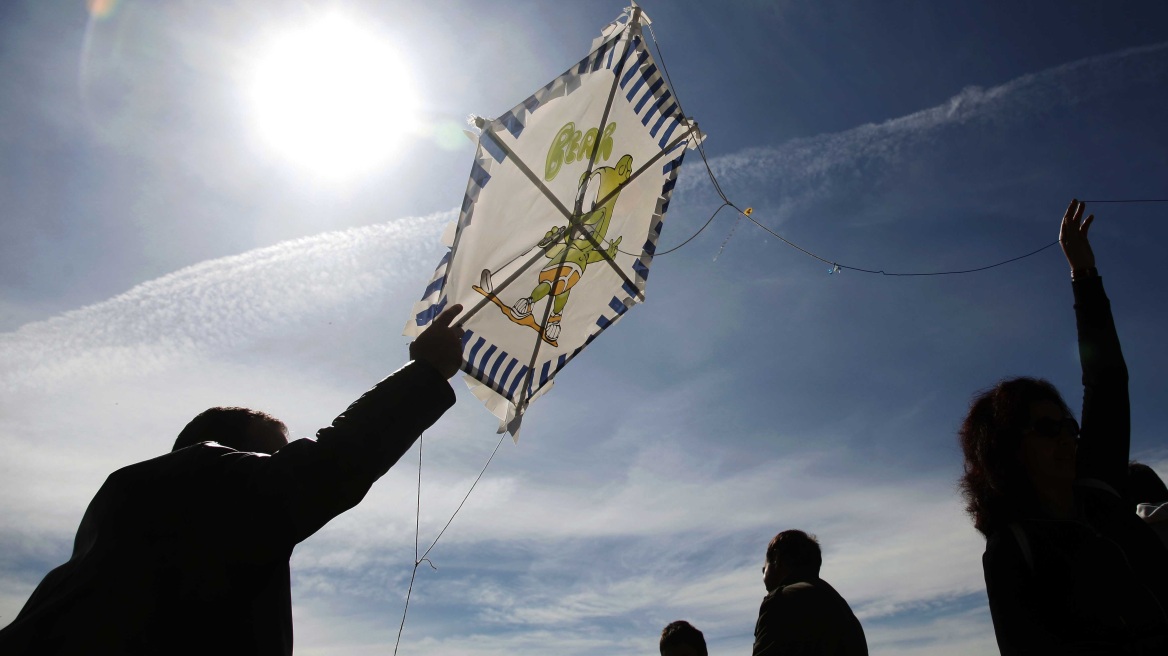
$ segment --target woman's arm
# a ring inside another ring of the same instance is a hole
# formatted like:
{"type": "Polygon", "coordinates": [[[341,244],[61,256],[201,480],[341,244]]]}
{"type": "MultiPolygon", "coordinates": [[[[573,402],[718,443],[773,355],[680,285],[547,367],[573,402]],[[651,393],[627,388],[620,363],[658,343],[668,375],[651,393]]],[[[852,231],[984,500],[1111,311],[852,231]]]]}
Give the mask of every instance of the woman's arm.
{"type": "Polygon", "coordinates": [[[1094,214],[1082,219],[1085,204],[1076,200],[1071,203],[1063,217],[1060,232],[1060,244],[1071,268],[1083,385],[1084,389],[1081,434],[1077,459],[1079,477],[1097,479],[1107,483],[1120,495],[1124,494],[1130,441],[1130,413],[1128,393],[1128,374],[1108,301],[1095,266],[1095,258],[1088,239],[1088,231],[1094,219],[1094,214]]]}

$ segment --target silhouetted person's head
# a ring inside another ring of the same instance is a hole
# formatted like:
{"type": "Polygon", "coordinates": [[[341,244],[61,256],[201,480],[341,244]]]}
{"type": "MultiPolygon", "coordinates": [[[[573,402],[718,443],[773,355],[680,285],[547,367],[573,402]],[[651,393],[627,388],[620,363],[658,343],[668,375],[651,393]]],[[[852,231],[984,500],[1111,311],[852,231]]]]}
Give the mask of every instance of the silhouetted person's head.
{"type": "Polygon", "coordinates": [[[958,434],[964,455],[964,470],[960,486],[975,527],[987,537],[999,527],[1009,523],[1015,517],[1020,504],[1040,490],[1072,486],[1075,475],[1078,428],[1069,409],[1055,388],[1045,380],[1023,377],[1005,380],[975,396],[958,434]]]}
{"type": "Polygon", "coordinates": [[[176,451],[203,442],[212,441],[240,451],[271,454],[287,444],[287,430],[283,422],[263,412],[242,407],[214,407],[202,412],[189,422],[179,434],[172,448],[176,451]]]}
{"type": "Polygon", "coordinates": [[[1152,468],[1142,463],[1134,461],[1129,463],[1128,478],[1128,500],[1133,505],[1144,503],[1159,505],[1168,501],[1168,487],[1152,468]]]}
{"type": "Polygon", "coordinates": [[[791,529],[780,532],[768,544],[765,563],[763,568],[764,584],[768,592],[772,592],[786,580],[794,578],[818,578],[822,562],[822,555],[816,536],[808,534],[800,530],[791,529]]]}
{"type": "Polygon", "coordinates": [[[703,634],[691,624],[685,621],[679,620],[671,623],[664,628],[660,640],[659,647],[661,656],[709,656],[703,634]]]}

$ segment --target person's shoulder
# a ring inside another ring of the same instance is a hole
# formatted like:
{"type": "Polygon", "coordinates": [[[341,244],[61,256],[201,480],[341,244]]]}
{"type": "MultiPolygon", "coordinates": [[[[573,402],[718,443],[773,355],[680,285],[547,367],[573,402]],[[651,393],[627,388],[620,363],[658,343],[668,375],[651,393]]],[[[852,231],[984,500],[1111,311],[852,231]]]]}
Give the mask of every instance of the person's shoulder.
{"type": "Polygon", "coordinates": [[[776,590],[774,594],[780,600],[779,604],[795,607],[806,607],[810,605],[821,603],[830,598],[839,596],[829,584],[821,579],[799,581],[782,586],[776,590]]]}
{"type": "MultiPolygon", "coordinates": [[[[220,459],[225,458],[255,458],[264,459],[269,458],[270,454],[247,451],[243,451],[212,441],[204,441],[158,457],[154,460],[169,462],[175,462],[220,459]]],[[[293,444],[304,440],[297,440],[289,444],[293,444]]]]}
{"type": "Polygon", "coordinates": [[[813,588],[822,598],[835,600],[841,602],[846,606],[847,602],[839,592],[827,581],[820,578],[814,582],[813,588]]]}
{"type": "Polygon", "coordinates": [[[164,487],[179,485],[204,467],[200,462],[207,462],[218,455],[231,450],[216,443],[195,444],[179,451],[169,452],[119,468],[108,475],[91,502],[91,508],[104,508],[120,505],[128,499],[143,499],[158,490],[160,485],[164,487]]]}
{"type": "Polygon", "coordinates": [[[993,531],[986,539],[986,545],[983,557],[983,562],[1004,556],[1008,554],[1013,555],[1020,551],[1020,543],[1026,540],[1026,524],[1022,521],[1017,521],[993,531]]]}
{"type": "Polygon", "coordinates": [[[800,583],[779,586],[764,597],[759,610],[760,620],[767,624],[784,623],[789,623],[794,616],[806,614],[814,605],[812,597],[814,593],[808,584],[800,583]]]}
{"type": "Polygon", "coordinates": [[[819,587],[819,582],[805,581],[800,581],[780,587],[782,596],[787,597],[799,596],[803,595],[814,594],[819,587]]]}
{"type": "Polygon", "coordinates": [[[788,584],[776,589],[764,600],[763,609],[773,615],[782,617],[783,622],[802,631],[813,631],[822,629],[824,623],[840,617],[852,614],[848,602],[826,581],[818,578],[788,584]]]}
{"type": "Polygon", "coordinates": [[[235,450],[215,442],[208,441],[191,445],[182,449],[165,453],[148,460],[137,463],[127,468],[138,471],[167,470],[186,467],[202,461],[210,460],[222,455],[236,452],[235,450]]]}
{"type": "Polygon", "coordinates": [[[185,472],[191,472],[229,465],[238,461],[255,459],[268,458],[265,454],[243,452],[212,441],[199,443],[121,468],[110,475],[107,480],[107,484],[128,483],[139,480],[181,475],[185,472]]]}
{"type": "Polygon", "coordinates": [[[160,456],[159,458],[165,458],[173,456],[178,457],[194,457],[204,454],[218,454],[228,452],[235,452],[237,450],[214,441],[203,441],[160,456]]]}
{"type": "Polygon", "coordinates": [[[193,456],[195,452],[184,453],[187,449],[165,453],[120,468],[111,473],[107,478],[107,483],[113,483],[132,480],[151,475],[155,472],[169,468],[180,462],[193,456]]]}

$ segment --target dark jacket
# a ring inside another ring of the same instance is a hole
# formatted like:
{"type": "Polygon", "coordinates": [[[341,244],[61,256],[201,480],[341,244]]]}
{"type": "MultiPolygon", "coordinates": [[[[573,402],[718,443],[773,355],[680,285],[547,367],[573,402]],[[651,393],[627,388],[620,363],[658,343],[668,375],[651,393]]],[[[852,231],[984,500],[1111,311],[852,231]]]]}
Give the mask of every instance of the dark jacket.
{"type": "Polygon", "coordinates": [[[1107,299],[1099,278],[1073,283],[1084,391],[1082,426],[1076,462],[1075,519],[1051,519],[1036,511],[1024,512],[1016,521],[991,533],[982,563],[998,646],[1004,655],[1046,653],[1093,654],[1168,654],[1168,552],[1123,499],[1127,475],[1130,427],[1127,372],[1107,299]]]}
{"type": "Polygon", "coordinates": [[[237,451],[213,442],[202,443],[121,469],[110,475],[88,507],[77,533],[72,559],[46,576],[13,622],[0,632],[0,654],[236,654],[285,656],[292,653],[292,624],[288,560],[295,545],[362,499],[372,485],[455,400],[449,384],[428,364],[411,362],[369,391],[313,438],[294,441],[270,456],[237,451]]]}
{"type": "Polygon", "coordinates": [[[787,582],[769,593],[762,602],[756,624],[753,656],[866,656],[868,651],[862,626],[842,596],[824,580],[816,578],[787,582]]]}

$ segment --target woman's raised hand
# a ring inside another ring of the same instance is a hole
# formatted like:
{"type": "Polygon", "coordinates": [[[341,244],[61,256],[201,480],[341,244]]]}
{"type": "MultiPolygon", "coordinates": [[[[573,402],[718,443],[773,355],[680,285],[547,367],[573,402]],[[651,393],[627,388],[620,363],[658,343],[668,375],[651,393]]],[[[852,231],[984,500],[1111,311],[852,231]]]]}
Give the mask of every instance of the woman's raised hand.
{"type": "Polygon", "coordinates": [[[1088,239],[1088,230],[1094,219],[1094,214],[1088,215],[1085,219],[1081,219],[1085,209],[1085,204],[1077,200],[1072,200],[1062,219],[1059,237],[1060,244],[1070,266],[1072,272],[1095,268],[1095,258],[1088,239]]]}

